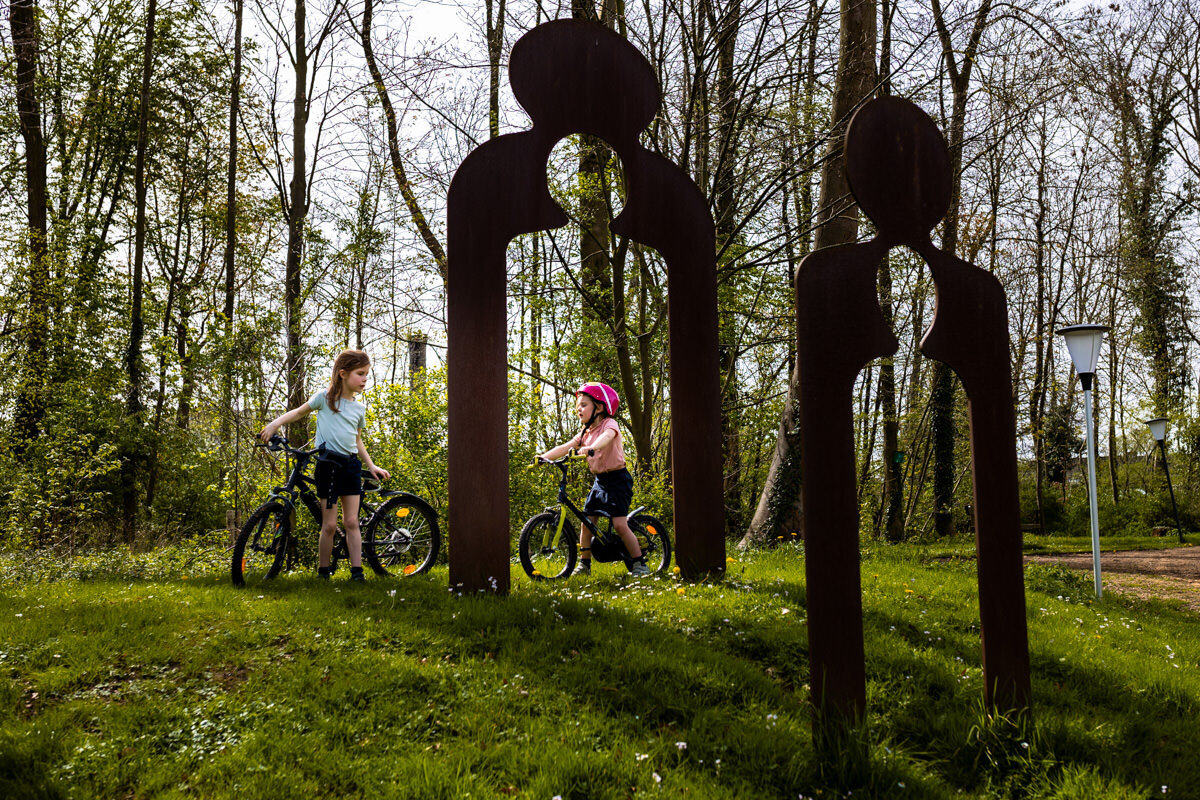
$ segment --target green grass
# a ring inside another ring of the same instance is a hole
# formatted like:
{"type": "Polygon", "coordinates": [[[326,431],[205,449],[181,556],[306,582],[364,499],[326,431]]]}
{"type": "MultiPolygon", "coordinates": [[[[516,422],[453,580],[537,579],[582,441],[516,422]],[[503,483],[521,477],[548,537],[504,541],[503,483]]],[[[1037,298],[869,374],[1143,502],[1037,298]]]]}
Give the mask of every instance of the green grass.
{"type": "Polygon", "coordinates": [[[1200,796],[1200,761],[1193,756],[1200,699],[1200,619],[1167,605],[1091,597],[1087,578],[1055,567],[1030,566],[1026,573],[1035,705],[1032,727],[985,718],[973,563],[930,560],[924,547],[874,548],[862,563],[869,712],[867,729],[824,757],[813,749],[810,722],[802,549],[788,545],[735,560],[723,583],[689,586],[667,578],[630,582],[603,564],[589,580],[533,585],[516,568],[511,597],[459,596],[447,590],[444,567],[428,578],[325,583],[292,574],[259,591],[229,587],[220,549],[180,549],[136,557],[111,554],[66,564],[0,556],[0,762],[1,797],[482,797],[579,798],[672,797],[1183,798],[1200,796]]]}

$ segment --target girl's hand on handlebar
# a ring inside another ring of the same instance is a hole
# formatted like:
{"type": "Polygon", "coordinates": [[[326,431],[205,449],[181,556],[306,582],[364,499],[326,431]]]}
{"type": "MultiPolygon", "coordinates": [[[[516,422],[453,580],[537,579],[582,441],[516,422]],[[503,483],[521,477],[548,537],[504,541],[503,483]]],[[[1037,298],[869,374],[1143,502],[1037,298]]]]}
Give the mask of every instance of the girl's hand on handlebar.
{"type": "Polygon", "coordinates": [[[267,424],[260,433],[259,437],[263,443],[269,443],[271,438],[275,434],[277,427],[272,424],[267,424]]]}
{"type": "Polygon", "coordinates": [[[390,473],[386,470],[377,466],[373,466],[369,471],[371,475],[381,482],[387,481],[390,477],[390,473]]]}

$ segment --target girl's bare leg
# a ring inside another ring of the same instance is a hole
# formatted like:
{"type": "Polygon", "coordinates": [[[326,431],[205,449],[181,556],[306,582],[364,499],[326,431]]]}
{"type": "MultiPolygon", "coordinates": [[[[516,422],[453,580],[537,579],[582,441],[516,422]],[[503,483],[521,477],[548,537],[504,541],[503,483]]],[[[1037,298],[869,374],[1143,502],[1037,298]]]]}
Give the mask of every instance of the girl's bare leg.
{"type": "Polygon", "coordinates": [[[336,505],[330,508],[323,505],[321,530],[319,540],[319,567],[325,568],[330,565],[333,545],[337,525],[338,509],[336,505]]]}
{"type": "Polygon", "coordinates": [[[340,498],[342,510],[342,521],[346,536],[348,555],[351,567],[361,567],[361,533],[359,521],[359,510],[361,502],[361,495],[344,495],[340,498]]]}
{"type": "Polygon", "coordinates": [[[612,517],[613,526],[624,543],[628,552],[633,559],[639,558],[642,554],[641,548],[636,536],[629,527],[626,517],[612,517]]]}
{"type": "MultiPolygon", "coordinates": [[[[590,547],[592,540],[592,534],[590,529],[585,525],[581,523],[579,540],[581,557],[586,557],[590,558],[590,547]]],[[[594,516],[590,517],[592,524],[596,524],[598,517],[594,516]]]]}

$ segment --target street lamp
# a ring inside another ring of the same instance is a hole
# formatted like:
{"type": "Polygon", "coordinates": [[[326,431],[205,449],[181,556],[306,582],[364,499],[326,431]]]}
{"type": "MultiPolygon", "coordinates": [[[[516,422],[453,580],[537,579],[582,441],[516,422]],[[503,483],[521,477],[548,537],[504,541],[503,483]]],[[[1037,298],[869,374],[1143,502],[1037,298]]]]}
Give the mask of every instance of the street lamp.
{"type": "Polygon", "coordinates": [[[1149,428],[1153,437],[1157,442],[1162,455],[1167,484],[1171,499],[1180,543],[1184,541],[1182,530],[1179,519],[1178,511],[1171,482],[1165,449],[1165,442],[1168,419],[1164,417],[1153,419],[1145,422],[1149,428]]]}
{"type": "Polygon", "coordinates": [[[1086,438],[1088,453],[1088,479],[1095,591],[1098,599],[1102,596],[1101,572],[1099,549],[1099,533],[1095,468],[1096,454],[1093,427],[1093,415],[1091,391],[1103,337],[1110,327],[1102,325],[1079,324],[1062,328],[1057,331],[1065,340],[1084,392],[1086,438]]]}

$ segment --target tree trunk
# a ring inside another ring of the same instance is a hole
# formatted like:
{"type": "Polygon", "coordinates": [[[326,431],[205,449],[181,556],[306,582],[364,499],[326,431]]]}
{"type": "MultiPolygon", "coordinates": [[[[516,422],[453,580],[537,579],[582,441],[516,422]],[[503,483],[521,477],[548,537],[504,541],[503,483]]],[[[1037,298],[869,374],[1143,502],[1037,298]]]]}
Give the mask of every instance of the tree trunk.
{"type": "MultiPolygon", "coordinates": [[[[856,241],[858,229],[858,209],[851,195],[842,157],[845,131],[853,111],[870,96],[875,83],[876,5],[874,0],[841,0],[841,21],[838,66],[832,106],[832,123],[822,173],[815,242],[815,249],[856,241]]],[[[802,480],[797,419],[798,376],[793,369],[771,466],[754,516],[741,545],[762,544],[776,541],[776,537],[803,529],[799,487],[802,480]]]]}
{"type": "MultiPolygon", "coordinates": [[[[894,543],[902,541],[905,537],[903,510],[904,496],[903,473],[903,457],[899,449],[899,421],[896,397],[895,357],[882,359],[879,381],[879,394],[883,432],[882,463],[882,494],[877,523],[887,541],[894,543]]],[[[883,27],[880,38],[880,58],[879,79],[881,95],[891,95],[891,40],[892,22],[897,5],[890,0],[882,0],[880,8],[883,27]]],[[[879,273],[880,308],[888,327],[893,328],[895,315],[890,254],[881,261],[879,273]]]]}
{"type": "Polygon", "coordinates": [[[1047,360],[1046,299],[1046,267],[1047,251],[1045,219],[1048,212],[1046,197],[1046,172],[1047,166],[1045,118],[1043,116],[1039,126],[1039,157],[1036,178],[1037,211],[1034,223],[1036,286],[1034,332],[1035,356],[1034,381],[1030,396],[1030,426],[1033,443],[1035,467],[1035,500],[1039,533],[1045,534],[1044,487],[1046,472],[1045,433],[1045,401],[1048,366],[1047,360]]]}
{"type": "Polygon", "coordinates": [[[414,331],[409,334],[408,343],[408,367],[410,388],[415,389],[424,379],[427,360],[427,336],[422,332],[414,331]]]}
{"type": "MultiPolygon", "coordinates": [[[[953,97],[951,118],[947,137],[952,177],[951,196],[943,230],[941,250],[957,255],[958,239],[958,221],[961,205],[961,179],[966,110],[971,75],[979,45],[993,1],[983,0],[976,14],[966,48],[960,51],[954,48],[939,0],[931,0],[935,23],[943,50],[943,58],[950,80],[953,97]],[[961,51],[961,63],[955,56],[961,51]]],[[[955,410],[957,395],[957,381],[951,370],[940,362],[935,362],[932,372],[932,423],[934,443],[934,499],[935,531],[939,537],[951,536],[954,531],[952,507],[955,481],[955,410]]]]}
{"type": "MultiPolygon", "coordinates": [[[[401,157],[397,118],[374,53],[372,43],[373,0],[365,0],[361,38],[365,56],[375,89],[383,108],[386,121],[389,153],[392,170],[408,212],[435,264],[444,284],[446,277],[446,257],[444,249],[434,233],[416,198],[401,157]]],[[[498,55],[493,67],[498,72],[498,55]]],[[[505,3],[501,0],[501,18],[505,3]]],[[[492,135],[498,135],[498,128],[492,135]]],[[[489,15],[491,5],[489,0],[489,15]]]]}
{"type": "MultiPolygon", "coordinates": [[[[234,0],[234,57],[230,91],[228,157],[226,196],[224,270],[224,300],[222,318],[224,345],[220,372],[221,388],[221,418],[220,439],[228,453],[232,451],[233,375],[234,360],[233,341],[235,302],[235,262],[237,242],[237,174],[238,142],[237,127],[240,105],[240,91],[244,0],[234,0]]],[[[221,479],[223,484],[226,469],[222,460],[221,479]]]]}
{"type": "Polygon", "coordinates": [[[485,0],[486,16],[486,39],[489,62],[489,138],[494,139],[500,135],[499,89],[501,77],[501,63],[506,17],[506,0],[489,0],[485,0]]]}
{"type": "Polygon", "coordinates": [[[126,542],[131,544],[136,536],[138,511],[137,462],[141,457],[141,434],[143,405],[140,392],[143,368],[141,352],[144,334],[144,323],[142,311],[146,222],[146,194],[145,164],[147,147],[151,81],[153,69],[156,0],[149,0],[147,12],[139,109],[138,133],[135,160],[135,232],[133,278],[130,318],[130,333],[126,358],[128,389],[125,413],[127,426],[125,447],[122,456],[123,514],[123,530],[126,542]]]}
{"type": "MultiPolygon", "coordinates": [[[[295,91],[293,105],[293,166],[287,210],[288,238],[285,272],[286,345],[288,408],[296,408],[306,401],[305,374],[302,345],[301,301],[301,265],[304,247],[305,222],[308,208],[306,162],[306,128],[309,110],[306,92],[308,77],[309,55],[306,38],[306,0],[295,0],[295,47],[294,54],[295,76],[295,91]]],[[[297,445],[308,440],[308,419],[302,419],[288,426],[288,439],[297,445]]]]}
{"type": "MultiPolygon", "coordinates": [[[[613,156],[611,149],[601,138],[588,134],[580,134],[578,179],[581,190],[579,206],[578,249],[580,260],[580,283],[584,298],[584,316],[608,323],[612,318],[613,299],[611,295],[613,288],[610,257],[611,241],[609,226],[611,219],[608,195],[607,166],[613,156]]],[[[572,18],[594,20],[611,27],[608,0],[598,13],[590,0],[572,0],[572,18]]],[[[632,387],[624,386],[625,394],[629,393],[632,387]]]]}
{"type": "MultiPolygon", "coordinates": [[[[882,415],[883,438],[882,459],[882,498],[880,508],[880,526],[886,540],[893,543],[903,541],[905,534],[903,512],[903,462],[899,447],[899,422],[896,397],[895,358],[890,356],[881,362],[879,393],[882,415]]],[[[890,256],[884,258],[880,264],[879,279],[880,308],[889,328],[893,327],[894,320],[893,291],[890,256]]]]}
{"type": "Polygon", "coordinates": [[[32,0],[12,0],[9,7],[12,38],[16,64],[16,101],[25,152],[29,261],[28,286],[29,305],[25,323],[24,368],[19,376],[15,409],[15,445],[18,455],[37,439],[44,412],[43,386],[47,363],[49,272],[47,245],[47,165],[36,84],[39,68],[39,49],[36,6],[32,0]]]}

